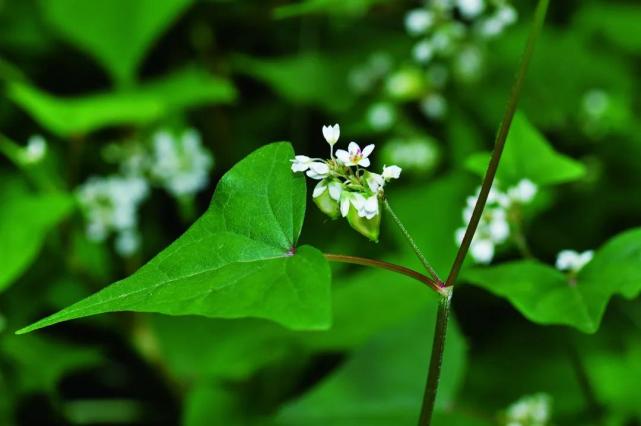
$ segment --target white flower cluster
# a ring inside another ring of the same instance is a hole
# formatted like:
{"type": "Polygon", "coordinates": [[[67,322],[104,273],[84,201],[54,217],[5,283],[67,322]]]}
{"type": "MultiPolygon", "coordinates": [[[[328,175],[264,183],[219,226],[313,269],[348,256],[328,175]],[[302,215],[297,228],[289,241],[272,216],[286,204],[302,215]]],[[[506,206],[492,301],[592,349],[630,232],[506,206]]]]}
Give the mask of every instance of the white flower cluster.
{"type": "Polygon", "coordinates": [[[107,147],[105,154],[108,160],[118,162],[120,166],[120,175],[101,177],[92,177],[78,188],[77,196],[87,221],[87,237],[94,241],[103,241],[112,233],[116,234],[115,249],[121,256],[128,256],[136,252],[140,244],[140,237],[137,228],[137,212],[140,205],[148,196],[150,184],[162,187],[177,199],[190,197],[207,186],[213,162],[211,154],[203,147],[200,136],[194,129],[188,129],[178,134],[165,130],[158,131],[152,136],[150,146],[140,143],[114,144],[107,147]]]}
{"type": "Polygon", "coordinates": [[[505,426],[546,426],[550,423],[552,400],[550,396],[543,393],[525,396],[520,399],[509,406],[505,412],[505,426]]]}
{"type": "MultiPolygon", "coordinates": [[[[475,262],[488,265],[493,259],[495,252],[495,246],[504,243],[510,236],[510,212],[516,207],[530,203],[538,191],[538,187],[528,179],[523,179],[516,185],[503,192],[494,187],[490,190],[485,208],[470,247],[470,253],[475,262]]],[[[460,246],[464,237],[467,225],[470,221],[480,192],[480,187],[474,196],[468,196],[463,214],[464,226],[458,229],[455,234],[455,239],[460,246]]]]}
{"type": "Polygon", "coordinates": [[[159,131],[153,137],[153,152],[150,164],[150,174],[157,182],[171,194],[176,197],[194,194],[206,187],[209,181],[209,172],[214,164],[211,154],[203,147],[200,135],[193,128],[183,132],[181,136],[176,139],[169,131],[159,131]]]}
{"type": "Polygon", "coordinates": [[[447,113],[447,104],[444,98],[439,92],[447,82],[450,71],[463,80],[472,80],[478,77],[483,61],[482,48],[483,40],[496,37],[517,20],[517,11],[505,0],[438,0],[436,1],[427,1],[423,7],[411,10],[405,15],[405,27],[408,35],[418,38],[412,50],[414,60],[425,67],[431,90],[420,103],[422,112],[430,119],[439,119],[447,113]]]}
{"type": "Polygon", "coordinates": [[[296,155],[292,162],[291,168],[293,172],[306,172],[308,177],[319,181],[313,192],[313,198],[318,207],[326,214],[333,218],[340,216],[345,217],[353,228],[362,234],[373,240],[377,241],[380,228],[380,206],[385,184],[391,180],[400,178],[401,168],[397,166],[384,166],[381,174],[376,173],[366,170],[371,164],[369,157],[375,148],[373,143],[362,148],[355,142],[350,142],[347,150],[338,149],[334,155],[334,146],[340,137],[340,129],[339,124],[332,126],[323,126],[322,132],[325,139],[330,146],[330,159],[311,158],[303,155],[296,155]]]}
{"type": "Polygon", "coordinates": [[[592,250],[585,251],[581,253],[571,250],[563,250],[557,255],[556,268],[561,271],[567,271],[571,274],[576,274],[593,259],[594,253],[592,250]]]}
{"type": "Polygon", "coordinates": [[[148,183],[141,177],[126,177],[114,175],[106,177],[91,177],[77,189],[77,196],[82,210],[87,220],[86,231],[88,238],[93,241],[103,241],[112,233],[116,233],[116,249],[118,253],[124,256],[130,255],[136,251],[139,245],[139,235],[137,231],[137,211],[139,206],[149,193],[148,183]]]}

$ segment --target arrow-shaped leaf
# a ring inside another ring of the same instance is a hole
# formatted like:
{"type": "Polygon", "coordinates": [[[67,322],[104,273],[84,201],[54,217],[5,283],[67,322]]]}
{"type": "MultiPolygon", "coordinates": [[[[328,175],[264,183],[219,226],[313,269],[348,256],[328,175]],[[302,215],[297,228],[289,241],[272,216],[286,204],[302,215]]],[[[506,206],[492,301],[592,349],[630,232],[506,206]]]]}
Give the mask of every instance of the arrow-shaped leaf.
{"type": "Polygon", "coordinates": [[[596,254],[594,258],[578,275],[575,280],[569,280],[564,274],[549,266],[535,261],[517,261],[489,268],[475,268],[464,272],[464,279],[508,300],[525,316],[532,321],[543,324],[560,324],[573,326],[584,332],[591,333],[597,331],[609,299],[614,295],[619,294],[629,299],[636,297],[641,290],[641,229],[635,229],[624,233],[607,242],[596,254]]]}
{"type": "Polygon", "coordinates": [[[134,274],[71,306],[20,331],[24,333],[60,322],[102,313],[118,311],[156,312],[173,315],[194,314],[222,318],[259,317],[269,319],[294,329],[321,329],[330,326],[330,270],[322,254],[311,246],[296,247],[305,212],[305,179],[291,172],[289,159],[294,157],[292,146],[286,143],[275,143],[259,149],[240,162],[220,180],[208,210],[186,233],[134,274]]]}

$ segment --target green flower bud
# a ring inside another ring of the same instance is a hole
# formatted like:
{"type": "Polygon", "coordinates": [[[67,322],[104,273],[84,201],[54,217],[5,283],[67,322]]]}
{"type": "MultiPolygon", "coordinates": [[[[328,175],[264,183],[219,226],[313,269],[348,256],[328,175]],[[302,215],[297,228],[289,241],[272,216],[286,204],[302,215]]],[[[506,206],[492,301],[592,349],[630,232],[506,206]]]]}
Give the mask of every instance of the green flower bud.
{"type": "Polygon", "coordinates": [[[339,203],[330,197],[330,191],[326,189],[322,194],[318,196],[313,198],[314,202],[322,212],[329,216],[330,218],[334,219],[338,218],[340,214],[339,203]]]}
{"type": "Polygon", "coordinates": [[[378,242],[380,231],[381,216],[380,213],[376,215],[371,219],[367,219],[366,217],[360,217],[357,210],[353,207],[351,207],[347,216],[348,222],[353,229],[374,242],[378,242]]]}

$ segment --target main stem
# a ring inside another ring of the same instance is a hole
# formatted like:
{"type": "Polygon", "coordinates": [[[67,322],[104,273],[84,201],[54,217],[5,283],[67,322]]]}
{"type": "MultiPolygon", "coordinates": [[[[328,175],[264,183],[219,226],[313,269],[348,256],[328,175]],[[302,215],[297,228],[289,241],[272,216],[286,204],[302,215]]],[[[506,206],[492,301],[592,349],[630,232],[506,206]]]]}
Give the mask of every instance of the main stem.
{"type": "Polygon", "coordinates": [[[526,74],[534,49],[537,40],[544,22],[549,0],[539,0],[528,40],[503,118],[496,136],[494,149],[482,184],[480,193],[471,218],[449,274],[444,286],[449,290],[449,294],[440,301],[435,327],[435,331],[427,381],[419,421],[419,426],[430,426],[440,377],[442,360],[444,352],[453,286],[457,278],[477,228],[499,165],[500,160],[514,115],[516,110],[526,74]]]}

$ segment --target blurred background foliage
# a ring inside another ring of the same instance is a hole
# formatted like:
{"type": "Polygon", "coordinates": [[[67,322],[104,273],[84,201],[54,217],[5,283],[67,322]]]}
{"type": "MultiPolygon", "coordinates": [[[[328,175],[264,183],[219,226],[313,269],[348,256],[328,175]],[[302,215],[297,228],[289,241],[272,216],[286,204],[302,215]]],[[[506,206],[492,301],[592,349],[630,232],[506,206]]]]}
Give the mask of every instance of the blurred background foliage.
{"type": "MultiPolygon", "coordinates": [[[[460,1],[451,16],[430,24],[422,13],[449,1],[331,0],[278,1],[188,0],[0,0],[0,310],[0,425],[182,424],[187,425],[414,425],[426,374],[436,298],[417,284],[387,273],[344,266],[333,268],[333,328],[320,332],[295,332],[259,319],[230,320],[123,313],[70,322],[31,335],[15,336],[13,331],[128,275],[181,234],[206,207],[217,181],[234,163],[261,145],[278,140],[291,140],[297,151],[322,156],[326,147],[319,130],[323,124],[341,122],[343,139],[375,144],[379,165],[395,163],[404,168],[401,182],[388,196],[441,275],[452,263],[465,200],[479,183],[526,36],[535,2],[484,1],[485,11],[474,11],[474,1],[460,1]],[[425,38],[438,24],[438,37],[425,38]]],[[[635,0],[554,1],[531,67],[499,177],[507,187],[526,177],[540,188],[536,199],[523,213],[519,234],[536,257],[552,265],[560,249],[596,249],[611,237],[641,223],[641,137],[640,112],[641,7],[635,0]]],[[[502,284],[502,266],[485,269],[469,267],[457,292],[435,422],[439,425],[641,425],[640,302],[616,297],[587,324],[558,307],[552,315],[527,306],[502,284]],[[525,409],[545,416],[516,421],[525,409]]],[[[385,223],[380,245],[369,243],[340,222],[331,222],[310,206],[302,239],[328,252],[365,255],[419,267],[397,230],[385,223]]],[[[498,264],[520,258],[518,242],[497,247],[493,261],[498,264]]]]}

